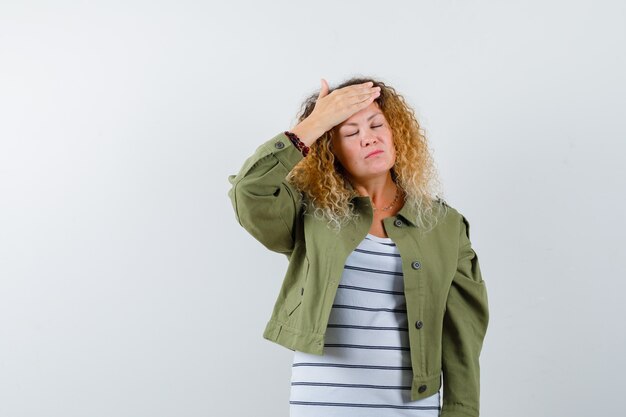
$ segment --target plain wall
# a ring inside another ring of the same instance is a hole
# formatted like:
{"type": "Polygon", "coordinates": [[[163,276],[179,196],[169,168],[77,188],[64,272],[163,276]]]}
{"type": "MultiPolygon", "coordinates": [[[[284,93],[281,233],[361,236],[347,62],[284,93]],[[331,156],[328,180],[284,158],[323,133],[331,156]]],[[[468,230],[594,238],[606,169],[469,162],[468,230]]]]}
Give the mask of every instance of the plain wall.
{"type": "Polygon", "coordinates": [[[353,75],[375,76],[394,86],[415,109],[429,140],[448,202],[470,220],[472,244],[479,257],[490,300],[490,323],[481,358],[481,415],[498,417],[619,415],[626,371],[624,324],[626,144],[626,4],[620,1],[328,1],[212,2],[190,1],[9,1],[0,2],[0,413],[1,417],[287,416],[292,352],[261,338],[288,264],[285,257],[268,251],[237,224],[228,196],[228,175],[235,174],[260,143],[293,126],[302,99],[318,89],[321,76],[333,86],[353,75]]]}

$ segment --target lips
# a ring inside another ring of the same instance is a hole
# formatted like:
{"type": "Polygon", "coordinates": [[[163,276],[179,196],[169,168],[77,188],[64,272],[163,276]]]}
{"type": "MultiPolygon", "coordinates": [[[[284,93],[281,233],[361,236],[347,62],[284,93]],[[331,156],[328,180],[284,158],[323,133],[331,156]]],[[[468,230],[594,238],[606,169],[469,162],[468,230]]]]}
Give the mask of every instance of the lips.
{"type": "Polygon", "coordinates": [[[369,157],[383,152],[382,150],[375,150],[368,154],[365,158],[369,158],[369,157]]]}

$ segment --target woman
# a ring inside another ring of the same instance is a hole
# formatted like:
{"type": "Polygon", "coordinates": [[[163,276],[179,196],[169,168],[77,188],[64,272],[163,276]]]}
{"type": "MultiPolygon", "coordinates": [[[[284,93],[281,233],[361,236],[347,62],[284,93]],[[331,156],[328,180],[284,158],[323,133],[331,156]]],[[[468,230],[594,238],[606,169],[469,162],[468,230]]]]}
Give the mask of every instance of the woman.
{"type": "Polygon", "coordinates": [[[467,417],[479,415],[479,357],[488,324],[488,301],[477,257],[470,244],[468,219],[433,194],[436,178],[425,138],[412,110],[394,89],[377,80],[352,78],[331,91],[323,79],[321,91],[304,102],[298,125],[259,146],[237,175],[231,175],[229,196],[240,224],[270,250],[285,254],[290,262],[263,337],[294,351],[290,405],[291,416],[420,416],[467,417]]]}

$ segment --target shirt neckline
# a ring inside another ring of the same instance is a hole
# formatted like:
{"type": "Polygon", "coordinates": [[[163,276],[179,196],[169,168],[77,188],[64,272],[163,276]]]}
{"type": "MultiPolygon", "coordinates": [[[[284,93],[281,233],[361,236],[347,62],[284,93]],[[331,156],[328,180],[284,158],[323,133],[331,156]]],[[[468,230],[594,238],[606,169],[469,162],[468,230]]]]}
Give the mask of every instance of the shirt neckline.
{"type": "Polygon", "coordinates": [[[381,243],[393,243],[393,240],[390,238],[385,238],[376,236],[369,233],[365,236],[372,240],[381,243]]]}

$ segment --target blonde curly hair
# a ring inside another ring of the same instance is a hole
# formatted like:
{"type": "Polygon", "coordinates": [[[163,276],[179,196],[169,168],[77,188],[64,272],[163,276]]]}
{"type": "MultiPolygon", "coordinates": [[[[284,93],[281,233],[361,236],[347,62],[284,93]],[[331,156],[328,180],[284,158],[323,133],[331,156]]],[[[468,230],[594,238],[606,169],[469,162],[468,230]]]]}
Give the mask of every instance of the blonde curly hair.
{"type": "MultiPolygon", "coordinates": [[[[396,161],[391,170],[392,179],[405,195],[405,204],[411,205],[418,215],[414,220],[417,226],[429,231],[434,227],[439,217],[445,215],[446,205],[438,203],[442,200],[441,187],[424,132],[415,116],[414,110],[406,103],[405,99],[392,88],[381,81],[370,78],[354,77],[342,83],[330,91],[352,85],[365,83],[370,81],[381,88],[379,97],[375,99],[390,127],[396,152],[396,161]]],[[[334,128],[325,133],[310,146],[309,154],[298,163],[287,176],[286,180],[302,193],[305,212],[327,221],[329,225],[338,232],[343,226],[357,217],[352,198],[359,196],[347,177],[345,170],[332,152],[332,138],[339,132],[334,128]]],[[[313,112],[319,92],[315,92],[303,102],[298,118],[299,123],[313,112]]]]}

